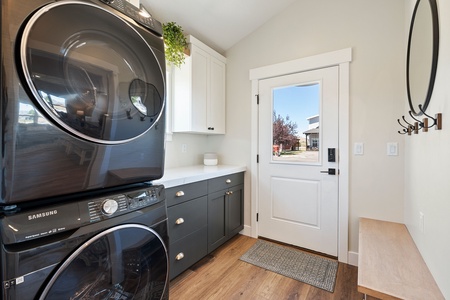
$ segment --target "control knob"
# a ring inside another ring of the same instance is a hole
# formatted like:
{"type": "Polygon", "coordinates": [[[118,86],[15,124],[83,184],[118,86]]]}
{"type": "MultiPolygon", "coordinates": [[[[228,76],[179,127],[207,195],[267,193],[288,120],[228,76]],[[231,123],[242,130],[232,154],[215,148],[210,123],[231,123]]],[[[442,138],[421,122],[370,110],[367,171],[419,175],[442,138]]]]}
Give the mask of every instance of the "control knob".
{"type": "Polygon", "coordinates": [[[102,204],[102,212],[107,215],[111,215],[116,212],[118,208],[118,204],[117,201],[110,199],[106,199],[102,204]]]}

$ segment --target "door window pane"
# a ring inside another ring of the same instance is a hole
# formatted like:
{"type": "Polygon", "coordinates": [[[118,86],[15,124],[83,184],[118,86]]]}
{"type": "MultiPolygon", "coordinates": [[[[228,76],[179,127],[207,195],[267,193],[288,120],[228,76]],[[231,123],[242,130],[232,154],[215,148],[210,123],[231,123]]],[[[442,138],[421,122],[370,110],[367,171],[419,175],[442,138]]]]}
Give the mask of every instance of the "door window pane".
{"type": "Polygon", "coordinates": [[[320,136],[320,83],[311,83],[277,88],[273,90],[273,115],[272,138],[272,161],[303,162],[301,163],[319,162],[320,136]]]}

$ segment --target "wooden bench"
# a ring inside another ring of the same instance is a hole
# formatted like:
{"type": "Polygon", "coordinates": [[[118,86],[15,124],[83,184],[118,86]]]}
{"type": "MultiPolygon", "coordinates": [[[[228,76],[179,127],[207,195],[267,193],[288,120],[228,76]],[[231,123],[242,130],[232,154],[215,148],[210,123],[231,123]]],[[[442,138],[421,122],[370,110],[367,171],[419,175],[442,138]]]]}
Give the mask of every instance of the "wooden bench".
{"type": "Polygon", "coordinates": [[[420,300],[445,299],[439,289],[406,227],[404,224],[361,218],[359,225],[359,246],[358,269],[358,291],[366,295],[372,296],[381,299],[416,299],[420,300]]]}

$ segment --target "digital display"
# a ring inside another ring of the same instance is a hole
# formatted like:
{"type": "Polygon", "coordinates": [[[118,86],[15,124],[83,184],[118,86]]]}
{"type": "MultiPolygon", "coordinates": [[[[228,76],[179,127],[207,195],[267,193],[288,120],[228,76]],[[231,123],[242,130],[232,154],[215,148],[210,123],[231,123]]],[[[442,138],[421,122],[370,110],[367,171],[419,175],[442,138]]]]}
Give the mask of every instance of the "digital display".
{"type": "Polygon", "coordinates": [[[146,197],[148,196],[148,192],[146,190],[144,191],[139,191],[135,193],[127,194],[127,197],[131,199],[146,197]]]}

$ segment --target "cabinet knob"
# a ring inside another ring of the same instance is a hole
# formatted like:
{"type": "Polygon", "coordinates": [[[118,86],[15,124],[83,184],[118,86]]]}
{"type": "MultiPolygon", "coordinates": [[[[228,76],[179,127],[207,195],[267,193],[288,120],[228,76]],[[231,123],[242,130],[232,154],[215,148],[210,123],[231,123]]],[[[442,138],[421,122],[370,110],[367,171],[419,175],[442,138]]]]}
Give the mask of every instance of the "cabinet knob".
{"type": "Polygon", "coordinates": [[[182,218],[178,218],[175,222],[176,225],[179,225],[184,223],[184,219],[182,218]]]}
{"type": "Polygon", "coordinates": [[[226,182],[228,184],[232,183],[231,182],[231,179],[226,179],[225,183],[226,182]]]}
{"type": "Polygon", "coordinates": [[[182,260],[184,258],[184,254],[185,253],[181,252],[180,253],[176,255],[175,259],[178,261],[182,260]]]}
{"type": "Polygon", "coordinates": [[[175,196],[177,197],[181,197],[184,196],[184,192],[183,191],[180,191],[176,192],[175,196]]]}
{"type": "Polygon", "coordinates": [[[228,191],[224,194],[228,195],[232,195],[233,193],[233,191],[228,191]]]}

